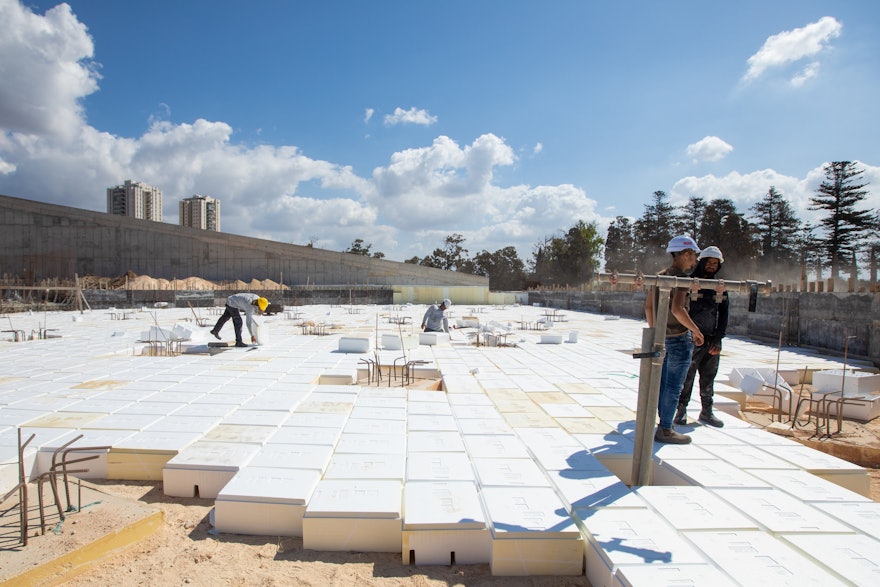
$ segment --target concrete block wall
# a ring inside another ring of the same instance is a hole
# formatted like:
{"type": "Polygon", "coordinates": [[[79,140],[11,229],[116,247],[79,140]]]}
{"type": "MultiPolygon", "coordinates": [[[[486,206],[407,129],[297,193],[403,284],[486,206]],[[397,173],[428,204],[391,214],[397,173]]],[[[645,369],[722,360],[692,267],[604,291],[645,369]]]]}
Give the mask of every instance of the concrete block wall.
{"type": "MultiPolygon", "coordinates": [[[[853,293],[817,293],[776,292],[759,295],[756,312],[748,313],[748,295],[737,293],[730,293],[730,318],[728,334],[743,336],[769,341],[778,341],[782,329],[783,345],[809,347],[841,354],[845,352],[854,359],[869,360],[880,368],[880,295],[853,293]]],[[[579,291],[529,291],[529,303],[539,303],[543,305],[640,319],[644,319],[645,292],[579,291]]]]}
{"type": "Polygon", "coordinates": [[[170,279],[194,276],[214,281],[233,280],[272,279],[288,285],[424,285],[488,287],[488,278],[415,265],[326,250],[125,217],[0,195],[0,273],[38,280],[57,277],[72,278],[74,274],[114,277],[131,270],[140,275],[170,279]]]}

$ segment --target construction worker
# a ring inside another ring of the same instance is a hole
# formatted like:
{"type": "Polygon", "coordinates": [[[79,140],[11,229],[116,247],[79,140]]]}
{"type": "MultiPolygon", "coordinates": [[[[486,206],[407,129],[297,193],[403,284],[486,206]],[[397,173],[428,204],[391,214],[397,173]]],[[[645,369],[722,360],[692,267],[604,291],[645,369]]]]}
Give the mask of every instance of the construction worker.
{"type": "MultiPolygon", "coordinates": [[[[663,443],[680,444],[687,444],[691,442],[691,437],[676,432],[673,428],[673,418],[678,405],[679,395],[691,361],[694,344],[704,345],[703,335],[688,313],[688,287],[676,287],[671,291],[669,311],[666,324],[656,326],[665,329],[665,341],[666,353],[663,362],[659,392],[658,409],[660,422],[655,434],[655,441],[663,443]]],[[[672,256],[672,264],[657,274],[679,277],[686,277],[696,264],[700,249],[694,239],[687,235],[679,235],[670,240],[666,249],[672,256]]],[[[657,287],[651,287],[645,301],[646,316],[649,327],[655,327],[655,308],[659,300],[659,291],[657,287]]]]}
{"type": "MultiPolygon", "coordinates": [[[[719,367],[721,346],[721,340],[725,336],[729,313],[729,297],[723,283],[713,288],[692,288],[690,294],[689,315],[704,334],[705,343],[694,347],[692,360],[680,394],[678,406],[673,423],[681,425],[687,424],[686,410],[691,398],[693,385],[697,372],[699,372],[700,399],[702,407],[698,420],[715,427],[723,427],[724,422],[713,414],[714,380],[719,367]]],[[[716,279],[724,260],[721,250],[715,246],[708,246],[699,254],[697,266],[690,277],[704,279],[716,279]]]]}
{"type": "Polygon", "coordinates": [[[253,317],[255,310],[264,313],[269,304],[267,299],[251,293],[240,293],[231,295],[227,299],[225,310],[210,333],[217,339],[221,338],[219,333],[225,323],[231,318],[234,326],[236,341],[235,347],[248,347],[242,340],[242,324],[241,311],[245,313],[247,327],[251,335],[251,343],[257,343],[255,331],[256,323],[253,317]]]}
{"type": "Polygon", "coordinates": [[[444,315],[445,310],[452,306],[452,302],[448,299],[444,299],[439,306],[435,304],[430,306],[424,315],[421,325],[422,330],[426,332],[448,332],[448,322],[444,315]]]}

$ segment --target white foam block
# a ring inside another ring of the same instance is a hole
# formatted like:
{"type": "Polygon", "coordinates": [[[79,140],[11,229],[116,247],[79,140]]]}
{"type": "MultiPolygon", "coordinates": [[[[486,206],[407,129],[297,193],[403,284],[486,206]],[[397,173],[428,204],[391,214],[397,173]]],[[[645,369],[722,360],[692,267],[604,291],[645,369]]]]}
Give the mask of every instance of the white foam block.
{"type": "Polygon", "coordinates": [[[803,555],[788,545],[763,532],[743,531],[730,531],[728,532],[689,532],[685,534],[706,556],[742,585],[782,585],[794,587],[843,585],[844,583],[823,569],[809,557],[803,555]]]}
{"type": "Polygon", "coordinates": [[[402,539],[402,557],[405,565],[411,561],[418,565],[437,564],[472,564],[489,563],[491,554],[491,539],[477,490],[473,482],[407,482],[404,491],[404,519],[402,539]]]}
{"type": "Polygon", "coordinates": [[[538,465],[530,459],[472,458],[472,463],[477,473],[480,486],[484,488],[492,486],[505,487],[524,487],[549,488],[549,482],[538,465]]]}
{"type": "Polygon", "coordinates": [[[844,460],[799,444],[783,446],[772,449],[775,455],[825,479],[866,497],[870,496],[870,477],[864,468],[844,460]]]}
{"type": "Polygon", "coordinates": [[[163,470],[163,491],[166,495],[178,497],[192,497],[197,494],[203,498],[215,498],[219,492],[232,478],[238,470],[248,464],[261,448],[254,444],[239,444],[224,442],[211,442],[202,440],[191,445],[167,462],[163,470]]]}
{"type": "Polygon", "coordinates": [[[565,503],[569,511],[579,508],[613,507],[646,508],[648,504],[635,493],[615,475],[604,468],[600,471],[547,471],[548,476],[565,503]]]}
{"type": "Polygon", "coordinates": [[[365,337],[340,337],[338,349],[340,352],[351,353],[365,353],[369,351],[370,347],[370,339],[365,337]]]}
{"type": "Polygon", "coordinates": [[[339,438],[336,448],[336,454],[343,454],[352,453],[359,454],[403,454],[406,449],[405,436],[398,434],[353,434],[343,433],[339,438]]]}
{"type": "Polygon", "coordinates": [[[784,469],[782,470],[767,470],[760,473],[763,479],[777,488],[796,497],[801,500],[809,503],[816,502],[851,502],[858,501],[869,502],[871,499],[811,473],[798,469],[784,469]]]}
{"type": "Polygon", "coordinates": [[[476,434],[466,434],[462,436],[468,453],[473,458],[526,458],[530,456],[525,445],[517,436],[511,435],[476,434]]]}
{"type": "MultiPolygon", "coordinates": [[[[618,565],[613,578],[615,587],[680,587],[702,585],[710,585],[714,587],[735,587],[737,584],[715,566],[707,564],[648,564],[644,565],[618,565]]],[[[594,583],[592,587],[601,587],[594,583]]]]}
{"type": "Polygon", "coordinates": [[[220,532],[261,535],[302,536],[302,518],[308,501],[320,479],[320,472],[316,470],[290,469],[248,466],[239,471],[218,494],[215,504],[215,529],[220,532]]]}
{"type": "Polygon", "coordinates": [[[863,502],[837,502],[813,503],[814,507],[836,518],[854,529],[880,540],[880,502],[873,501],[863,502]]]}
{"type": "Polygon", "coordinates": [[[433,332],[421,332],[419,335],[419,345],[425,345],[432,346],[449,343],[449,336],[447,333],[433,332]]]}
{"type": "Polygon", "coordinates": [[[456,431],[412,431],[407,436],[407,449],[412,452],[465,452],[465,446],[461,435],[456,431]]]}
{"type": "Polygon", "coordinates": [[[708,560],[682,538],[656,513],[648,509],[601,508],[575,510],[574,516],[583,528],[587,537],[586,554],[586,574],[591,585],[612,585],[617,567],[621,565],[640,565],[663,566],[669,564],[708,564],[708,560]]]}
{"type": "Polygon", "coordinates": [[[642,497],[677,530],[757,530],[759,527],[757,523],[705,488],[693,486],[681,487],[657,486],[645,486],[634,489],[636,493],[642,497]]]}
{"type": "Polygon", "coordinates": [[[850,532],[850,529],[839,521],[814,508],[798,499],[775,488],[767,489],[714,489],[715,494],[742,511],[773,534],[784,533],[850,532]]]}
{"type": "Polygon", "coordinates": [[[267,443],[280,444],[303,444],[326,445],[332,446],[336,444],[341,433],[342,426],[321,426],[309,427],[290,425],[290,419],[287,424],[280,427],[267,439],[267,443]]]}
{"type": "Polygon", "coordinates": [[[323,472],[329,464],[334,449],[331,445],[303,444],[285,444],[267,443],[248,465],[255,467],[274,467],[296,469],[313,469],[323,472]]]}
{"type": "Polygon", "coordinates": [[[324,475],[324,479],[375,480],[394,480],[401,483],[404,479],[405,473],[405,454],[373,453],[351,453],[341,454],[337,452],[333,455],[324,475]]]}
{"type": "Polygon", "coordinates": [[[821,562],[856,585],[880,585],[880,563],[877,559],[878,545],[876,539],[863,535],[842,535],[815,534],[811,535],[786,535],[784,539],[816,560],[821,562]]]}
{"type": "Polygon", "coordinates": [[[566,512],[563,503],[553,490],[548,487],[485,487],[480,491],[492,528],[492,552],[490,567],[494,576],[553,575],[579,575],[583,573],[584,553],[584,544],[579,530],[566,512]]]}
{"type": "MultiPolygon", "coordinates": [[[[711,460],[669,459],[661,462],[659,469],[666,469],[670,473],[684,480],[687,484],[713,488],[769,488],[770,486],[755,475],[750,474],[728,463],[718,459],[711,460]]],[[[655,470],[655,476],[663,472],[655,470]]]]}
{"type": "Polygon", "coordinates": [[[406,470],[406,482],[415,481],[474,481],[474,475],[469,458],[465,452],[415,452],[411,451],[407,453],[406,470]]]}
{"type": "Polygon", "coordinates": [[[402,545],[401,493],[402,485],[399,481],[351,480],[330,480],[324,479],[317,485],[303,517],[303,548],[316,550],[378,552],[399,552],[402,545]]]}

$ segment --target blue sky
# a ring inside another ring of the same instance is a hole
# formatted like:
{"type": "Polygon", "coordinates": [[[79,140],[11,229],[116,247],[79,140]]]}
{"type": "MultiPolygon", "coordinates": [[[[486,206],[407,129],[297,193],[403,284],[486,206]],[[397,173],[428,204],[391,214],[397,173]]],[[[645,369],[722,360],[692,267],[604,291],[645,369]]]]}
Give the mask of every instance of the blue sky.
{"type": "Polygon", "coordinates": [[[732,198],[744,213],[773,186],[790,200],[802,219],[815,220],[807,201],[823,178],[822,165],[835,160],[858,160],[872,194],[864,207],[880,209],[880,4],[874,0],[684,1],[463,1],[431,2],[156,0],[72,0],[68,3],[0,0],[0,21],[7,23],[0,47],[0,193],[106,212],[106,188],[132,178],[163,189],[165,222],[177,223],[178,200],[203,193],[222,200],[222,231],[342,251],[359,237],[394,261],[430,254],[448,234],[462,233],[471,255],[513,245],[527,261],[536,244],[583,219],[604,228],[617,215],[640,217],[654,190],[665,190],[676,204],[691,196],[732,198]]]}

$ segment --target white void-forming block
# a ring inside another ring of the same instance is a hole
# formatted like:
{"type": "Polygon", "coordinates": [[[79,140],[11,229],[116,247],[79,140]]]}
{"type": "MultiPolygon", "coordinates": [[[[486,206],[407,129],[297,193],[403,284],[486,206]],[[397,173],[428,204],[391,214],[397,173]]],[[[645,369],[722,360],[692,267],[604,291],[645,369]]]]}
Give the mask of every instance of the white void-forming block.
{"type": "Polygon", "coordinates": [[[505,487],[523,487],[550,488],[549,482],[540,467],[531,459],[496,458],[476,458],[471,461],[478,475],[479,485],[483,488],[492,486],[505,487]]]}
{"type": "Polygon", "coordinates": [[[872,501],[860,501],[858,502],[821,502],[811,504],[816,508],[834,517],[856,530],[880,540],[880,502],[872,501]]]}
{"type": "Polygon", "coordinates": [[[461,435],[456,431],[412,431],[407,436],[407,449],[412,452],[465,452],[465,445],[461,435]]]}
{"type": "Polygon", "coordinates": [[[782,538],[814,559],[829,567],[854,585],[880,585],[880,561],[878,561],[878,544],[875,539],[864,535],[842,535],[815,534],[811,535],[787,535],[782,538]]]}
{"type": "Polygon", "coordinates": [[[344,386],[353,385],[357,382],[357,374],[356,369],[349,369],[347,370],[329,370],[321,374],[318,379],[319,385],[346,385],[344,386]]]}
{"type": "Polygon", "coordinates": [[[483,420],[479,419],[458,419],[457,421],[460,432],[464,435],[478,435],[482,434],[501,435],[511,435],[515,433],[510,425],[503,417],[483,420]]]}
{"type": "Polygon", "coordinates": [[[403,455],[406,450],[406,437],[399,434],[368,434],[344,433],[340,435],[335,450],[336,454],[394,454],[403,455]]]}
{"type": "Polygon", "coordinates": [[[550,480],[565,503],[569,511],[580,508],[617,507],[640,508],[646,508],[648,504],[607,469],[600,471],[547,471],[550,480]]]}
{"type": "Polygon", "coordinates": [[[458,429],[455,418],[449,415],[414,414],[407,417],[407,427],[409,431],[457,431],[458,429]]]}
{"type": "Polygon", "coordinates": [[[381,334],[381,345],[383,349],[388,350],[398,350],[402,349],[402,343],[400,335],[394,334],[381,334]]]}
{"type": "Polygon", "coordinates": [[[477,489],[473,482],[454,481],[450,482],[407,482],[404,491],[404,514],[402,538],[402,558],[404,564],[413,563],[417,565],[484,564],[490,563],[491,551],[491,538],[477,489]]]}
{"type": "Polygon", "coordinates": [[[160,480],[164,477],[162,471],[167,462],[185,448],[198,440],[202,435],[200,431],[182,432],[174,432],[147,430],[136,433],[117,444],[107,455],[107,478],[125,480],[160,480]]]}
{"type": "Polygon", "coordinates": [[[370,339],[366,337],[340,337],[338,344],[338,351],[346,353],[365,353],[370,351],[370,339]]]}
{"type": "Polygon", "coordinates": [[[320,479],[320,472],[316,470],[248,466],[240,470],[223,488],[217,495],[214,508],[214,526],[217,531],[241,534],[286,536],[302,536],[302,519],[307,503],[320,479]]]}
{"type": "Polygon", "coordinates": [[[323,472],[329,464],[333,451],[332,445],[305,444],[285,444],[267,443],[248,465],[252,467],[272,467],[296,469],[313,469],[323,472]]]}
{"type": "Polygon", "coordinates": [[[217,442],[238,443],[262,445],[276,430],[277,426],[242,425],[234,424],[219,424],[205,433],[203,437],[204,441],[217,442]]]}
{"type": "MultiPolygon", "coordinates": [[[[48,442],[42,443],[36,457],[35,474],[39,475],[51,470],[54,452],[68,442],[81,435],[83,436],[67,447],[67,461],[96,457],[88,460],[68,465],[67,470],[80,469],[85,469],[85,472],[77,473],[76,476],[83,479],[107,479],[107,459],[109,451],[112,447],[135,434],[133,430],[78,430],[48,442]],[[101,449],[97,447],[110,447],[101,449]]],[[[63,456],[60,452],[57,457],[57,463],[61,462],[63,456]]],[[[25,440],[27,435],[23,434],[25,440]]]]}
{"type": "Polygon", "coordinates": [[[215,498],[219,492],[240,469],[248,464],[259,451],[261,446],[254,444],[240,444],[225,442],[213,442],[201,440],[191,445],[167,462],[163,470],[163,494],[176,497],[193,497],[197,495],[202,498],[215,498]]]}
{"type": "Polygon", "coordinates": [[[684,533],[708,559],[724,570],[740,585],[781,585],[795,587],[813,586],[818,587],[827,587],[847,584],[825,570],[811,558],[802,554],[784,542],[775,538],[764,532],[744,531],[702,532],[693,531],[684,533]]]}
{"type": "MultiPolygon", "coordinates": [[[[772,455],[772,447],[760,447],[744,445],[706,445],[705,450],[714,456],[742,469],[750,470],[757,469],[782,469],[797,470],[798,466],[772,455]]],[[[764,478],[763,471],[753,473],[764,478]]]]}
{"type": "Polygon", "coordinates": [[[705,488],[693,486],[678,487],[658,486],[643,486],[634,490],[677,530],[759,530],[758,524],[713,493],[705,488]]]}
{"type": "Polygon", "coordinates": [[[840,392],[842,387],[845,396],[868,394],[875,392],[880,392],[880,374],[865,372],[846,371],[845,377],[842,369],[833,369],[814,372],[812,378],[812,385],[814,390],[820,392],[840,392]]]}
{"type": "Polygon", "coordinates": [[[438,345],[449,344],[449,334],[440,332],[423,332],[419,334],[419,344],[422,345],[434,346],[438,345]]]}
{"type": "Polygon", "coordinates": [[[656,513],[648,509],[600,508],[596,509],[577,509],[574,514],[586,537],[586,575],[592,587],[612,586],[616,584],[614,578],[617,567],[621,565],[649,565],[656,568],[668,565],[709,564],[708,560],[697,551],[656,513]]]}
{"type": "Polygon", "coordinates": [[[339,426],[319,426],[309,427],[290,425],[290,419],[286,423],[277,429],[267,440],[267,444],[302,444],[325,445],[334,446],[338,440],[342,429],[341,421],[339,426]]]}
{"type": "Polygon", "coordinates": [[[670,459],[661,461],[660,466],[655,466],[654,477],[655,484],[670,485],[695,485],[710,488],[767,488],[771,486],[760,479],[758,470],[754,475],[719,459],[707,460],[670,459]],[[680,479],[683,483],[670,482],[674,479],[680,479]]]}
{"type": "Polygon", "coordinates": [[[468,455],[463,452],[415,452],[411,451],[407,453],[406,470],[406,482],[415,481],[474,481],[474,474],[468,455]]]}
{"type": "Polygon", "coordinates": [[[800,469],[786,469],[782,470],[768,470],[760,472],[762,479],[779,489],[809,503],[818,502],[854,502],[858,501],[871,502],[870,498],[862,495],[816,475],[800,469]]]}
{"type": "Polygon", "coordinates": [[[476,434],[462,434],[467,453],[473,458],[529,458],[529,454],[525,445],[517,436],[511,435],[476,434]]]}
{"type": "Polygon", "coordinates": [[[329,464],[324,474],[324,479],[375,480],[393,480],[399,482],[403,482],[405,475],[405,453],[347,453],[341,454],[337,452],[332,456],[329,464]]]}
{"type": "Polygon", "coordinates": [[[560,575],[579,575],[583,574],[584,554],[584,542],[580,532],[556,493],[550,487],[483,487],[480,492],[489,518],[492,535],[491,571],[494,576],[560,575]]]}
{"type": "Polygon", "coordinates": [[[303,519],[303,547],[307,549],[333,551],[388,552],[400,552],[402,545],[402,485],[400,481],[350,480],[324,480],[318,483],[307,506],[303,519]]]}
{"type": "Polygon", "coordinates": [[[661,565],[651,564],[644,565],[621,565],[617,567],[613,578],[615,587],[668,587],[710,585],[714,587],[736,587],[738,584],[716,567],[709,564],[690,564],[686,565],[666,564],[661,565]]]}
{"type": "Polygon", "coordinates": [[[792,463],[807,471],[861,495],[870,497],[870,477],[866,469],[829,454],[809,448],[798,443],[785,446],[774,447],[773,452],[775,456],[792,463]]]}
{"type": "Polygon", "coordinates": [[[559,334],[541,334],[540,337],[540,344],[562,344],[563,340],[563,335],[559,334]]]}
{"type": "Polygon", "coordinates": [[[772,534],[813,533],[846,533],[852,531],[841,522],[800,500],[775,488],[768,489],[713,489],[714,493],[752,518],[772,534]]]}

